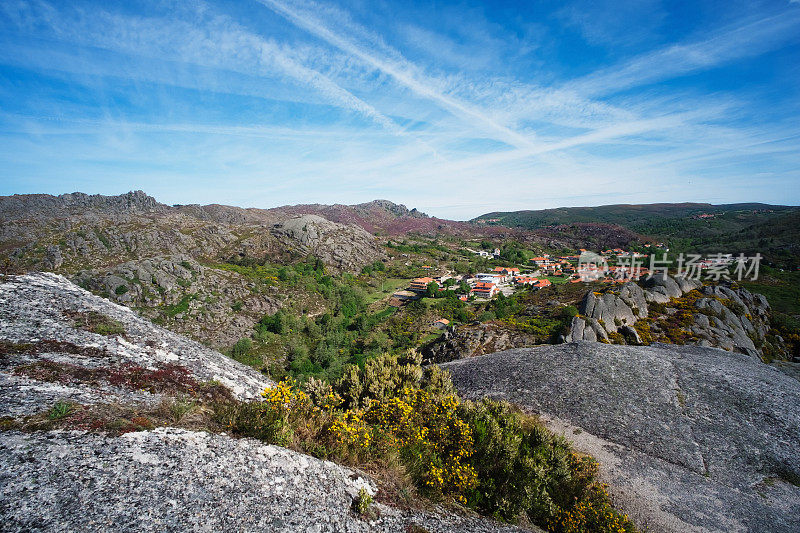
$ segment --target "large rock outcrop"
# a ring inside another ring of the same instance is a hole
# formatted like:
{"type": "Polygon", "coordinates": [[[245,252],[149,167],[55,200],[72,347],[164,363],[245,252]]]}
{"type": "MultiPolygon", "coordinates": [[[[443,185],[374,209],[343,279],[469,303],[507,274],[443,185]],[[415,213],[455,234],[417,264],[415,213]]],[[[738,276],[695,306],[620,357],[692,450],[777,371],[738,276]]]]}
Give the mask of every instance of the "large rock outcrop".
{"type": "Polygon", "coordinates": [[[471,325],[461,325],[457,327],[449,327],[445,330],[440,338],[421,348],[425,363],[441,363],[463,358],[477,356],[518,347],[536,344],[536,337],[527,333],[510,329],[491,322],[471,325]]]}
{"type": "Polygon", "coordinates": [[[741,287],[733,288],[725,284],[702,285],[700,281],[674,277],[654,276],[641,285],[631,282],[605,289],[601,292],[588,291],[578,308],[580,315],[573,319],[565,341],[597,341],[640,345],[658,341],[677,344],[694,344],[744,353],[764,360],[789,359],[789,354],[782,339],[770,329],[770,307],[765,297],[752,293],[741,287]]]}
{"type": "Polygon", "coordinates": [[[648,302],[663,303],[682,296],[686,293],[701,286],[701,281],[657,275],[647,281],[644,288],[633,282],[626,283],[601,293],[591,291],[587,292],[579,307],[580,317],[574,317],[570,331],[566,337],[566,342],[585,341],[608,340],[609,333],[623,333],[634,342],[640,342],[638,335],[632,327],[639,319],[647,317],[649,313],[648,302]]]}
{"type": "Polygon", "coordinates": [[[602,471],[620,502],[636,521],[656,531],[755,531],[794,532],[800,520],[800,382],[744,354],[694,346],[615,346],[589,341],[569,344],[512,350],[444,364],[461,394],[470,398],[491,397],[508,400],[531,412],[540,413],[554,428],[563,430],[576,445],[600,458],[602,471]]]}
{"type": "Polygon", "coordinates": [[[219,382],[241,399],[255,398],[271,381],[258,372],[202,345],[151,323],[135,314],[132,310],[96,296],[55,274],[40,273],[6,278],[0,285],[0,340],[24,347],[3,355],[1,378],[5,397],[0,416],[34,413],[50,407],[56,399],[70,399],[80,402],[105,396],[127,398],[133,395],[141,399],[157,401],[151,394],[138,391],[125,391],[103,383],[99,388],[83,384],[74,385],[38,381],[13,371],[18,366],[44,360],[94,369],[120,369],[130,365],[140,368],[155,368],[161,365],[177,365],[187,370],[195,380],[219,382]],[[84,320],[111,320],[118,329],[110,334],[95,333],[82,328],[84,320]],[[41,393],[41,402],[35,398],[41,393]],[[17,408],[18,402],[25,402],[17,408]]]}
{"type": "Polygon", "coordinates": [[[470,531],[481,533],[515,532],[518,528],[467,515],[459,515],[441,510],[428,512],[401,510],[379,503],[372,505],[377,517],[363,520],[351,508],[361,488],[374,495],[377,487],[370,478],[353,470],[258,441],[164,427],[152,431],[130,433],[117,437],[80,432],[21,433],[14,431],[0,434],[0,516],[4,531],[84,531],[95,530],[134,532],[188,531],[295,532],[387,532],[428,531],[438,533],[470,531]]]}
{"type": "Polygon", "coordinates": [[[384,253],[376,243],[374,237],[358,226],[334,223],[318,215],[304,215],[288,219],[274,226],[271,231],[273,235],[288,246],[294,246],[301,255],[313,255],[329,265],[340,270],[352,271],[384,257],[384,253]]]}

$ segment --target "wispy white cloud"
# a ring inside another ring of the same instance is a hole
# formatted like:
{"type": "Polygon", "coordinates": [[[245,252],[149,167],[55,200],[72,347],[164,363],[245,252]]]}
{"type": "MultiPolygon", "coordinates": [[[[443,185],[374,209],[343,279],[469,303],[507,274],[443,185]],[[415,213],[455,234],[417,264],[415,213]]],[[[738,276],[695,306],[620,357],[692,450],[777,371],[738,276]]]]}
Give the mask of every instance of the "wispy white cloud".
{"type": "Polygon", "coordinates": [[[480,110],[441,91],[433,84],[422,78],[411,63],[403,60],[398,52],[394,53],[395,59],[380,57],[371,50],[359,44],[355,41],[333,30],[320,20],[309,10],[301,10],[277,0],[255,0],[284,16],[289,20],[339,49],[359,59],[383,73],[388,75],[420,96],[434,100],[452,112],[472,118],[501,134],[506,142],[519,147],[531,147],[535,144],[531,137],[523,135],[493,120],[480,110]]]}
{"type": "Polygon", "coordinates": [[[200,9],[194,20],[182,20],[124,16],[100,10],[89,11],[79,8],[64,13],[44,2],[35,2],[37,10],[19,8],[15,15],[20,26],[27,27],[43,23],[48,24],[55,37],[69,43],[77,43],[87,47],[100,47],[133,55],[162,59],[169,58],[182,62],[262,74],[280,74],[307,88],[312,88],[329,102],[359,113],[395,134],[406,135],[405,131],[392,120],[364,101],[341,87],[319,72],[307,67],[294,58],[273,40],[263,38],[245,30],[227,17],[219,15],[208,16],[206,9],[200,9]]]}
{"type": "Polygon", "coordinates": [[[601,96],[715,67],[743,58],[757,56],[788,43],[795,42],[800,31],[800,12],[787,12],[765,17],[740,21],[714,32],[710,37],[666,46],[638,56],[629,61],[591,74],[583,78],[567,84],[566,87],[584,95],[601,96]]]}
{"type": "MultiPolygon", "coordinates": [[[[64,174],[81,184],[117,175],[118,182],[145,189],[174,202],[199,201],[179,197],[191,188],[220,192],[215,201],[261,206],[301,202],[355,202],[383,196],[431,210],[437,215],[463,218],[498,209],[546,207],[555,204],[723,198],[731,201],[744,189],[747,173],[766,183],[781,182],[800,200],[800,126],[792,119],[800,105],[786,101],[775,116],[765,117],[756,93],[667,83],[675,78],[745,61],[795,42],[799,16],[793,6],[780,15],[753,17],[649,49],[633,56],[629,46],[617,64],[595,59],[600,68],[574,79],[546,65],[548,33],[537,43],[522,42],[520,28],[505,28],[477,13],[459,30],[411,15],[377,25],[357,3],[352,13],[340,6],[302,1],[258,0],[251,21],[241,15],[243,7],[200,2],[160,5],[147,16],[107,6],[8,0],[0,5],[0,39],[0,68],[26,69],[43,80],[23,100],[0,75],[0,193],[11,191],[22,176],[41,191],[65,182],[64,174]],[[722,176],[729,176],[730,193],[721,191],[722,176]],[[420,39],[413,51],[407,41],[420,39]]],[[[617,38],[613,29],[594,37],[607,48],[617,38]]]]}

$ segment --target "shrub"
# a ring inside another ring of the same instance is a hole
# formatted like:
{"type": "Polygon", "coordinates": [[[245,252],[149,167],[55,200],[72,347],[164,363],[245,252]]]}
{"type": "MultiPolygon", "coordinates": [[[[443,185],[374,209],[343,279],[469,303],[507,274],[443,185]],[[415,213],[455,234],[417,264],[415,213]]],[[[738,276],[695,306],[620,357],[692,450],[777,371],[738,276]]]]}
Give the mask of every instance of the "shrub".
{"type": "Polygon", "coordinates": [[[361,516],[368,516],[371,511],[371,506],[373,502],[373,498],[365,488],[361,487],[359,491],[358,495],[354,500],[353,504],[353,508],[356,513],[361,516]]]}
{"type": "Polygon", "coordinates": [[[278,311],[272,315],[266,315],[261,319],[256,327],[257,330],[261,329],[277,334],[282,334],[284,330],[285,317],[283,311],[278,311]]]}
{"type": "Polygon", "coordinates": [[[264,401],[238,404],[230,404],[220,407],[216,417],[223,426],[234,433],[243,436],[254,437],[269,443],[281,445],[296,445],[295,438],[295,428],[300,426],[303,418],[310,419],[312,414],[311,404],[306,394],[297,388],[296,382],[290,378],[279,383],[274,387],[266,389],[262,394],[264,401]]]}
{"type": "Polygon", "coordinates": [[[115,288],[115,294],[119,295],[123,295],[129,291],[129,289],[126,285],[122,284],[115,288]]]}
{"type": "Polygon", "coordinates": [[[460,403],[457,397],[453,394],[441,396],[419,388],[404,387],[397,396],[378,401],[374,400],[364,415],[363,420],[372,426],[384,446],[398,449],[404,463],[421,490],[433,496],[450,495],[461,501],[466,501],[462,493],[476,484],[476,473],[468,461],[473,452],[473,440],[471,428],[458,416],[457,409],[460,403]]]}
{"type": "Polygon", "coordinates": [[[571,319],[579,314],[577,307],[573,305],[568,305],[563,308],[561,312],[561,317],[567,319],[571,319]]]}
{"type": "Polygon", "coordinates": [[[239,360],[247,356],[252,346],[251,340],[247,338],[242,338],[233,345],[230,352],[230,356],[235,359],[239,360]]]}
{"type": "Polygon", "coordinates": [[[650,345],[653,341],[653,335],[651,331],[651,319],[647,318],[643,318],[635,322],[633,326],[637,332],[643,345],[650,345]]]}

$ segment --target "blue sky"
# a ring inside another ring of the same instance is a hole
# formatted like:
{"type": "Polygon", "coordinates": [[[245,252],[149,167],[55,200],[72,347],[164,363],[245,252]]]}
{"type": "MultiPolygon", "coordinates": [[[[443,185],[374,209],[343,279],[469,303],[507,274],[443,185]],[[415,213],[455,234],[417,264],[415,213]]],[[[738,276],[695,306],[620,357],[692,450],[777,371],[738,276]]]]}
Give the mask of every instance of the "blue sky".
{"type": "Polygon", "coordinates": [[[0,3],[0,194],[82,192],[116,194],[139,188],[166,203],[216,203],[260,207],[300,203],[355,203],[383,197],[446,218],[467,219],[489,211],[583,205],[690,201],[800,204],[800,1],[665,2],[649,0],[518,2],[430,2],[371,0],[320,3],[293,0],[167,1],[4,1],[0,3]]]}

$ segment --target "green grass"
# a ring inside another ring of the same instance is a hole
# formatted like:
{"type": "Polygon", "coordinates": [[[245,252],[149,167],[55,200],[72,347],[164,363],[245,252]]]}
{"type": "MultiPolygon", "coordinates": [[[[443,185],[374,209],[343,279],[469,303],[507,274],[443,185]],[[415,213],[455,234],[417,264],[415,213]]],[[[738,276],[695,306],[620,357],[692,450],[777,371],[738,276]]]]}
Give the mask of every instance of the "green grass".
{"type": "Polygon", "coordinates": [[[51,420],[58,420],[68,415],[73,409],[73,405],[67,402],[60,401],[56,402],[48,413],[48,418],[51,420]]]}
{"type": "Polygon", "coordinates": [[[569,279],[569,276],[564,275],[566,276],[544,276],[539,278],[542,279],[546,279],[550,281],[554,285],[567,283],[569,279]]]}
{"type": "Polygon", "coordinates": [[[433,333],[428,334],[421,338],[419,343],[420,345],[424,345],[435,340],[441,336],[441,335],[441,332],[433,333]]]}
{"type": "Polygon", "coordinates": [[[170,318],[174,317],[179,314],[186,312],[189,308],[189,302],[197,297],[195,294],[188,294],[183,297],[178,303],[172,306],[167,306],[165,309],[164,314],[170,318]]]}
{"type": "Polygon", "coordinates": [[[87,331],[107,336],[118,335],[124,335],[126,332],[122,323],[103,314],[92,310],[83,312],[65,312],[65,315],[74,319],[74,327],[87,331]]]}
{"type": "Polygon", "coordinates": [[[752,292],[763,294],[767,299],[774,311],[791,315],[800,315],[800,272],[783,272],[766,267],[757,281],[743,281],[739,283],[752,292]]]}
{"type": "Polygon", "coordinates": [[[388,278],[379,282],[379,286],[375,288],[376,289],[366,295],[366,303],[369,304],[373,303],[386,297],[401,289],[407,287],[410,282],[408,278],[388,278]]]}
{"type": "Polygon", "coordinates": [[[393,315],[397,312],[397,307],[389,307],[385,309],[372,315],[372,318],[377,321],[381,321],[393,315]]]}

